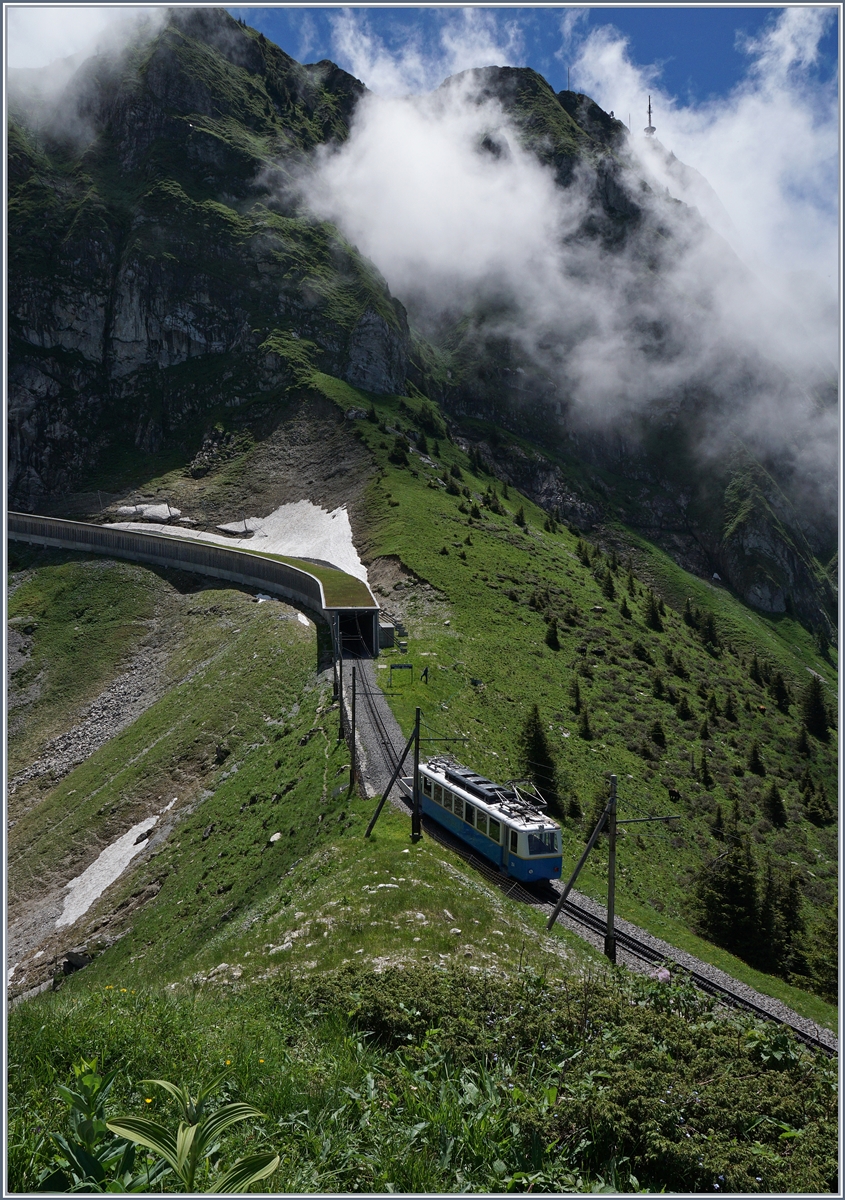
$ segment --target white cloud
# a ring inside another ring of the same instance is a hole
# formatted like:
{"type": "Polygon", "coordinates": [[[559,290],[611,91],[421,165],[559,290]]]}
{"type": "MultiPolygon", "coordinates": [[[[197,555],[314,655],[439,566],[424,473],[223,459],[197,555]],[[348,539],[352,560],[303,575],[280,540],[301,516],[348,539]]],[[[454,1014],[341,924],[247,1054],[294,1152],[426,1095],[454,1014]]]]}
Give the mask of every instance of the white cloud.
{"type": "MultiPolygon", "coordinates": [[[[815,278],[814,309],[819,316],[836,304],[838,248],[838,106],[835,82],[825,87],[808,81],[806,69],[816,61],[819,40],[834,15],[830,9],[798,7],[784,9],[770,30],[743,46],[751,57],[747,76],[728,96],[696,107],[680,105],[660,88],[651,68],[642,69],[630,62],[626,40],[610,27],[593,32],[582,44],[576,65],[582,86],[605,110],[641,114],[631,122],[637,135],[647,93],[652,92],[658,140],[707,179],[731,220],[720,228],[740,257],[784,299],[788,299],[799,275],[806,300],[809,280],[815,278]]],[[[679,194],[671,178],[661,174],[661,181],[679,194]]],[[[828,337],[828,353],[835,357],[835,343],[828,337]]]]}
{"type": "MultiPolygon", "coordinates": [[[[720,452],[730,430],[757,446],[789,450],[807,471],[830,471],[836,455],[836,413],[819,418],[811,388],[835,372],[837,341],[836,105],[833,94],[808,84],[805,73],[825,24],[814,10],[789,9],[754,47],[747,80],[725,99],[693,109],[679,106],[630,61],[624,40],[611,30],[593,33],[580,45],[578,80],[606,111],[634,112],[652,87],[659,138],[693,169],[684,172],[638,131],[633,134],[632,185],[646,172],[654,183],[654,199],[645,202],[644,239],[624,253],[610,254],[593,242],[565,237],[578,228],[587,205],[595,203],[588,171],[565,191],[519,143],[518,133],[498,103],[475,95],[470,77],[423,97],[369,96],[358,106],[350,138],[339,150],[321,152],[305,188],[310,205],[331,220],[376,264],[417,322],[484,303],[488,331],[508,337],[576,412],[604,422],[654,406],[693,403],[708,391],[721,397],[723,417],[711,432],[707,452],[720,452]],[[664,195],[666,188],[702,210],[719,232],[664,195]],[[497,157],[478,149],[486,134],[509,150],[497,157]],[[659,272],[643,272],[641,255],[647,252],[661,259],[659,272]]],[[[430,61],[420,46],[409,46],[397,57],[368,42],[386,92],[407,91],[410,80],[425,81],[444,66],[442,48],[430,61]]],[[[473,61],[480,41],[470,38],[464,61],[473,61]]]]}
{"type": "Polygon", "coordinates": [[[345,9],[332,18],[332,39],[333,51],[340,65],[365,83],[371,91],[384,96],[400,96],[429,91],[437,86],[445,77],[473,67],[489,65],[510,65],[518,61],[522,52],[522,40],[518,22],[503,21],[494,14],[478,8],[464,8],[456,11],[438,10],[439,27],[436,48],[424,45],[422,29],[412,32],[405,28],[403,46],[393,51],[380,36],[372,32],[367,17],[356,10],[345,9]]]}
{"type": "Polygon", "coordinates": [[[155,25],[162,24],[167,10],[146,6],[87,6],[65,5],[56,6],[10,5],[6,7],[7,27],[7,65],[12,68],[31,68],[45,66],[57,60],[81,54],[110,49],[141,21],[147,21],[155,25]]]}

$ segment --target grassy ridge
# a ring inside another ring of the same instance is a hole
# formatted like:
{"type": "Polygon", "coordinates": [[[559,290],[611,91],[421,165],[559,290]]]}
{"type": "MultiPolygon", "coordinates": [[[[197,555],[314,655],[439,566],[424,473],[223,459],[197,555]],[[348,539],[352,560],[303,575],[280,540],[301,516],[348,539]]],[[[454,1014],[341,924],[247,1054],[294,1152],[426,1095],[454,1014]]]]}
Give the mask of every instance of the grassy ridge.
{"type": "MultiPolygon", "coordinates": [[[[822,938],[823,919],[836,894],[836,830],[808,821],[800,786],[806,768],[831,798],[836,791],[836,735],[828,745],[813,739],[808,758],[796,753],[800,697],[810,665],[832,683],[836,668],[818,656],[807,633],[795,622],[751,612],[728,592],[694,579],[640,540],[631,539],[637,577],[630,592],[623,548],[612,571],[612,554],[590,549],[591,563],[584,565],[582,538],[566,529],[545,530],[547,515],[515,492],[506,499],[492,477],[474,470],[466,455],[442,438],[436,469],[413,456],[408,468],[390,462],[394,436],[366,420],[356,426],[380,466],[370,488],[372,554],[395,555],[448,602],[449,622],[412,597],[408,599],[409,655],[419,670],[390,699],[406,730],[419,704],[434,734],[457,733],[469,739],[459,755],[495,779],[524,774],[518,738],[531,704],[538,703],[556,759],[564,810],[583,814],[564,822],[564,861],[576,860],[612,771],[619,777],[621,818],[681,811],[681,827],[647,826],[621,834],[618,903],[620,914],[730,969],[737,962],[693,935],[692,884],[703,865],[721,851],[713,830],[717,809],[752,838],[761,862],[766,854],[786,874],[796,863],[802,873],[805,917],[811,937],[822,938]],[[753,656],[783,673],[792,694],[785,712],[778,708],[768,687],[751,679],[753,656]],[[719,645],[709,647],[679,612],[686,596],[715,619],[719,645]],[[765,793],[775,780],[789,812],[786,827],[776,829],[766,815],[765,793]],[[649,585],[664,599],[661,632],[646,627],[649,585]],[[455,463],[464,494],[450,496],[440,477],[455,463]],[[751,743],[760,747],[765,775],[748,769],[751,743]],[[545,640],[550,616],[556,617],[559,649],[550,649],[545,640]],[[607,600],[605,578],[610,570],[616,599],[607,600]],[[577,680],[582,714],[576,711],[572,688],[577,680]],[[583,709],[588,713],[589,738],[581,727],[583,709]],[[495,484],[497,509],[491,507],[488,490],[495,484]],[[428,683],[420,683],[419,669],[428,664],[428,683]],[[730,694],[736,718],[724,716],[730,694]],[[527,524],[515,524],[520,508],[527,524]],[[658,721],[663,739],[652,737],[658,721]]],[[[781,982],[739,966],[737,973],[829,1024],[836,1011],[781,982]]],[[[599,900],[606,894],[606,865],[602,849],[587,864],[579,886],[599,900]]],[[[382,426],[414,428],[406,402],[373,399],[382,426]]],[[[337,402],[355,403],[338,392],[337,402]]]]}

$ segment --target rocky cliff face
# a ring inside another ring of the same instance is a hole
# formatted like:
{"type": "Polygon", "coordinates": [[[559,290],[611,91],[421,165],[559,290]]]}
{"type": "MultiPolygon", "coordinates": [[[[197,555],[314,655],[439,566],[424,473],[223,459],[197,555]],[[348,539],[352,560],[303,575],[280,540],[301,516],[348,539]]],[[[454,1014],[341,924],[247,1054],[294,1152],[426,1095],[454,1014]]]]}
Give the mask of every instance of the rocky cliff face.
{"type": "Polygon", "coordinates": [[[218,10],[176,11],[166,29],[147,46],[131,48],[119,62],[96,58],[83,64],[59,104],[73,105],[73,126],[48,113],[37,130],[13,121],[10,139],[10,292],[9,503],[30,508],[45,494],[66,489],[129,431],[138,448],[156,449],[192,416],[217,404],[237,404],[295,381],[303,361],[375,392],[403,392],[410,343],[406,314],[377,273],[328,225],[297,216],[274,201],[284,169],[321,141],[343,138],[361,84],[329,63],[304,68],[218,10]],[[270,163],[274,180],[262,186],[270,163]]]}

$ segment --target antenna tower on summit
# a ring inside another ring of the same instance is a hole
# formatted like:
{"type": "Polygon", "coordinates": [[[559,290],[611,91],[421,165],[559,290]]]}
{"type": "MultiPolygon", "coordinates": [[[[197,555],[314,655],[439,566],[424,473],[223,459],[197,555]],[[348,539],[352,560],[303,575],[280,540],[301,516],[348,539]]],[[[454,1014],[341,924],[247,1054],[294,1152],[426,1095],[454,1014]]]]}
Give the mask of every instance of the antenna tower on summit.
{"type": "Polygon", "coordinates": [[[648,117],[649,125],[643,130],[650,139],[656,131],[656,129],[652,124],[652,114],[651,99],[649,94],[648,105],[648,117]]]}

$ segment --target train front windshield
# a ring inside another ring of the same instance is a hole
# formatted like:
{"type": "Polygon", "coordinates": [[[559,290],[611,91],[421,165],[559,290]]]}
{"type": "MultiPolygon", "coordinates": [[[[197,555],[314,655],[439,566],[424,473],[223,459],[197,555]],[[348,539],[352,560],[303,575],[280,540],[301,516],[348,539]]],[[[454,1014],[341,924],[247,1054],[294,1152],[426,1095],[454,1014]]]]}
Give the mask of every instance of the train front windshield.
{"type": "Polygon", "coordinates": [[[558,836],[557,830],[540,831],[528,832],[528,850],[530,855],[538,855],[553,854],[559,851],[558,836]]]}

